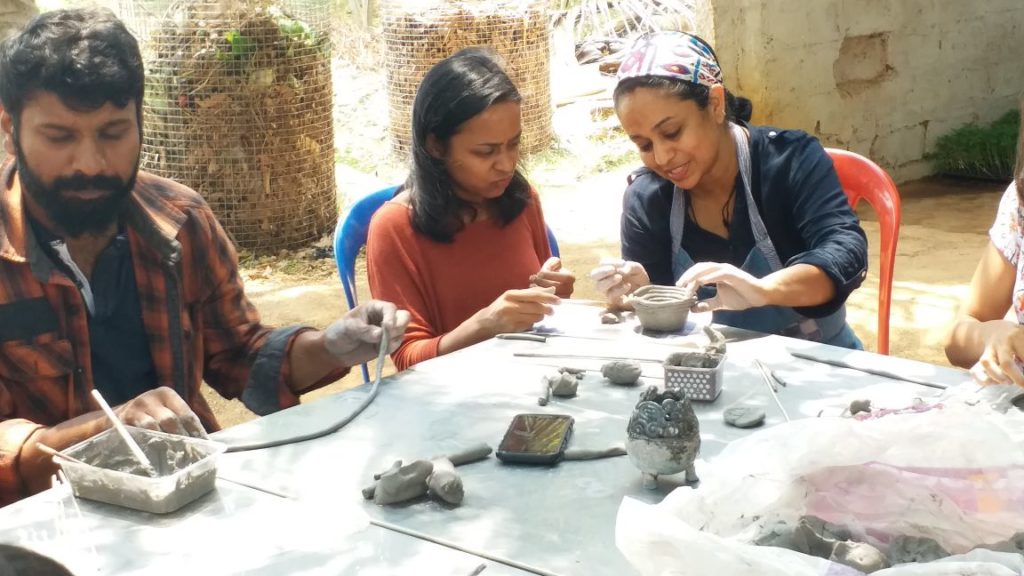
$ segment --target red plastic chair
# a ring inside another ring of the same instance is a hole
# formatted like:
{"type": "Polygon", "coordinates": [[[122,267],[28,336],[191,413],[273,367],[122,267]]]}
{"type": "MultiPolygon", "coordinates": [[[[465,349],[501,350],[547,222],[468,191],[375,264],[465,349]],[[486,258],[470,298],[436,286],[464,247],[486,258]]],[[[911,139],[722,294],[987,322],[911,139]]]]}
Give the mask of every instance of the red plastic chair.
{"type": "Polygon", "coordinates": [[[889,355],[889,327],[892,287],[894,268],[901,216],[899,193],[895,184],[889,175],[872,161],[858,154],[844,150],[827,148],[826,150],[832,159],[842,187],[848,198],[850,205],[855,209],[862,198],[875,210],[879,220],[881,241],[877,342],[877,353],[889,355]]]}

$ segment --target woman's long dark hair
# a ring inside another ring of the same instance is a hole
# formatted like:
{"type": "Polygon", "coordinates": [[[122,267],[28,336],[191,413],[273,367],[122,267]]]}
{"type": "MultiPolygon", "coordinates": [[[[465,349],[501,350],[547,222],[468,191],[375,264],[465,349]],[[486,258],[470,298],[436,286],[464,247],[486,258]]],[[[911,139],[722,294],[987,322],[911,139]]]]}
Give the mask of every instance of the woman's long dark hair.
{"type": "MultiPolygon", "coordinates": [[[[494,104],[522,101],[518,90],[489,51],[478,48],[469,48],[460,51],[437,64],[426,74],[417,91],[412,111],[412,164],[406,187],[410,191],[413,229],[436,241],[450,243],[463,227],[466,215],[475,216],[476,208],[457,196],[443,160],[432,155],[427,147],[428,137],[432,134],[446,149],[451,138],[463,124],[494,104]]],[[[520,215],[530,202],[530,185],[517,166],[510,185],[501,196],[489,202],[500,224],[507,225],[520,215]]]]}

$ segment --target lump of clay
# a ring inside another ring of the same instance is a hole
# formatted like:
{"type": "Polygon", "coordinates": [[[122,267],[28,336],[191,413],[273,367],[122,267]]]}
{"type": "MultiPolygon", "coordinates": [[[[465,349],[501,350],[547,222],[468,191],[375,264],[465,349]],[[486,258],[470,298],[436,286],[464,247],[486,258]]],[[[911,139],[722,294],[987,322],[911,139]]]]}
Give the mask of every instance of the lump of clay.
{"type": "Polygon", "coordinates": [[[710,354],[724,355],[726,352],[726,338],[721,332],[710,326],[704,326],[703,331],[709,340],[709,344],[706,346],[705,351],[710,354]]]}
{"type": "Polygon", "coordinates": [[[547,377],[548,386],[552,395],[560,397],[571,397],[577,394],[579,379],[574,375],[570,373],[561,373],[556,376],[551,376],[547,377]]]}
{"type": "Polygon", "coordinates": [[[1016,553],[1024,555],[1024,532],[1018,532],[1007,540],[993,544],[980,546],[978,547],[1000,552],[1016,553]]]}
{"type": "Polygon", "coordinates": [[[724,422],[728,425],[739,428],[752,428],[760,426],[765,422],[766,414],[764,408],[758,406],[737,404],[725,409],[723,416],[724,422]]]}
{"type": "Polygon", "coordinates": [[[837,542],[829,560],[853,568],[867,574],[890,567],[886,557],[876,548],[868,544],[848,541],[837,542]]]}
{"type": "Polygon", "coordinates": [[[794,549],[802,553],[826,559],[830,558],[835,547],[838,542],[849,540],[852,536],[849,530],[843,527],[826,522],[820,518],[813,516],[803,516],[793,534],[794,549]]]}
{"type": "Polygon", "coordinates": [[[871,413],[871,401],[868,399],[862,399],[860,400],[855,400],[850,403],[849,410],[851,415],[856,415],[860,413],[871,413]]]}
{"type": "Polygon", "coordinates": [[[936,540],[924,537],[904,536],[898,536],[890,542],[888,559],[892,564],[915,563],[921,563],[930,562],[950,556],[949,552],[942,547],[936,540]]]}
{"type": "Polygon", "coordinates": [[[427,480],[427,488],[430,495],[441,499],[448,503],[457,505],[461,503],[464,497],[464,490],[462,481],[451,461],[446,458],[440,458],[432,461],[433,469],[427,480]]]}
{"type": "Polygon", "coordinates": [[[378,475],[376,489],[373,497],[375,504],[384,505],[405,501],[426,494],[427,490],[426,480],[433,470],[433,464],[425,460],[417,460],[407,465],[403,466],[401,461],[397,461],[390,469],[378,475]]]}
{"type": "Polygon", "coordinates": [[[600,317],[601,323],[607,325],[618,324],[623,320],[619,314],[612,312],[603,312],[600,317]]]}
{"type": "Polygon", "coordinates": [[[612,383],[618,385],[631,386],[636,384],[641,374],[641,366],[639,362],[633,361],[614,361],[606,363],[602,366],[601,371],[602,375],[612,383]]]}

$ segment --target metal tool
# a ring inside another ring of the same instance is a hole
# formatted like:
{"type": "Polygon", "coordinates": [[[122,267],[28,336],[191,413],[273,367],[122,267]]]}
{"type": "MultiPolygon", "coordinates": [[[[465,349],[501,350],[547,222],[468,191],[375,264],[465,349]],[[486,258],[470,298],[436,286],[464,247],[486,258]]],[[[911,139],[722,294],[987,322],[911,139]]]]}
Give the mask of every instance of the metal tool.
{"type": "Polygon", "coordinates": [[[781,412],[787,422],[791,421],[790,417],[778,398],[777,391],[777,384],[776,380],[772,375],[770,370],[762,361],[754,359],[754,363],[761,373],[770,395],[781,412]]]}
{"type": "Polygon", "coordinates": [[[853,365],[841,360],[822,358],[798,351],[788,350],[793,357],[801,359],[853,370],[865,373],[890,379],[908,382],[932,388],[945,390],[947,386],[931,382],[911,376],[906,376],[882,369],[866,368],[853,365]]]}

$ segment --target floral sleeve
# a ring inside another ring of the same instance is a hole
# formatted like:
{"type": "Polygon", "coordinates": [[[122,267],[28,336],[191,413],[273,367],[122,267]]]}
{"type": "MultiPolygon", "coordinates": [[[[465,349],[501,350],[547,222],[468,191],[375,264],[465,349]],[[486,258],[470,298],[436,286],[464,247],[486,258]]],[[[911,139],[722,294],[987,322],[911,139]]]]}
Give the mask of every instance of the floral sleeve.
{"type": "Polygon", "coordinates": [[[995,221],[989,232],[990,239],[993,244],[1013,267],[1017,267],[1020,253],[1022,221],[1017,191],[1015,186],[1012,182],[1005,192],[1001,200],[995,221]]]}

